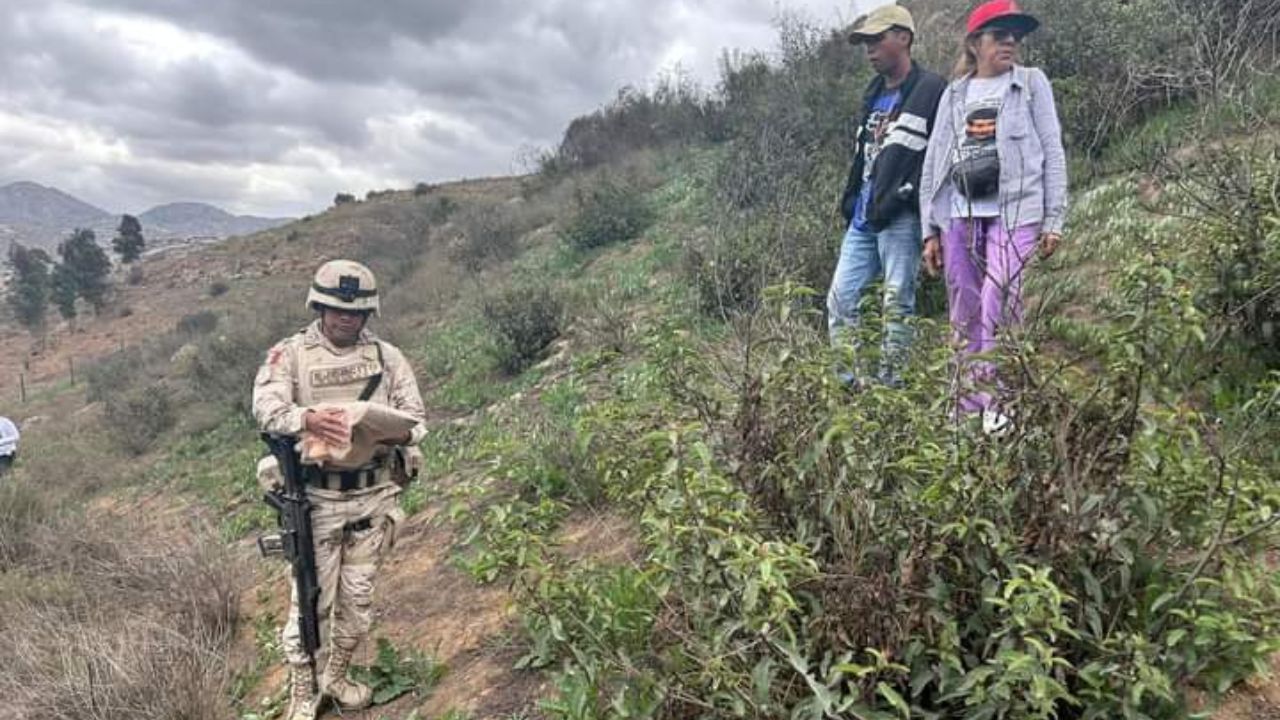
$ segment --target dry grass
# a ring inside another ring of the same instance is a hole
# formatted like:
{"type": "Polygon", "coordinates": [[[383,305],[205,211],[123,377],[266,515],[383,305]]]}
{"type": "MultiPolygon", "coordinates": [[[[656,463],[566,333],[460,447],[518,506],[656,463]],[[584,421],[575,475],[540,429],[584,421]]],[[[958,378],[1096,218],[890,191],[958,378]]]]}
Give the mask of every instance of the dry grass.
{"type": "Polygon", "coordinates": [[[17,718],[85,720],[139,718],[162,720],[213,720],[229,717],[227,651],[235,628],[242,573],[209,530],[202,528],[180,530],[140,529],[136,518],[104,518],[87,525],[82,519],[44,517],[27,526],[24,533],[32,539],[21,568],[11,567],[0,578],[0,631],[7,640],[0,648],[0,692],[17,718]]]}

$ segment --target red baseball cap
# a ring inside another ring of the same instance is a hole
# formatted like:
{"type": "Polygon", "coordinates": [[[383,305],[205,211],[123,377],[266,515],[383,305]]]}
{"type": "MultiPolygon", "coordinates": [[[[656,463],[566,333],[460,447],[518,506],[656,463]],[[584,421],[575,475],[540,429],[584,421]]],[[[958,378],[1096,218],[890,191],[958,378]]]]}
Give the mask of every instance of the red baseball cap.
{"type": "Polygon", "coordinates": [[[990,0],[983,3],[973,10],[967,21],[967,33],[972,34],[994,25],[1010,28],[1024,35],[1029,34],[1041,25],[1037,19],[1021,10],[1016,0],[990,0]]]}

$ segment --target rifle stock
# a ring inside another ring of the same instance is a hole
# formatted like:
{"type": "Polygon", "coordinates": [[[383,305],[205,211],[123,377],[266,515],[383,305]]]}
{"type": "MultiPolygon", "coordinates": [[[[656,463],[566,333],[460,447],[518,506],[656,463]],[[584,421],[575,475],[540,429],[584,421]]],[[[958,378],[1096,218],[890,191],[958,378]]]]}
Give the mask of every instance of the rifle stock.
{"type": "Polygon", "coordinates": [[[262,438],[277,461],[284,479],[283,488],[267,493],[263,500],[276,511],[280,528],[277,538],[259,538],[259,546],[264,554],[277,549],[291,565],[299,605],[299,628],[303,650],[308,656],[314,672],[316,654],[320,646],[318,607],[320,589],[317,576],[311,518],[312,506],[306,493],[300,456],[296,450],[297,438],[292,436],[263,433],[262,438]]]}

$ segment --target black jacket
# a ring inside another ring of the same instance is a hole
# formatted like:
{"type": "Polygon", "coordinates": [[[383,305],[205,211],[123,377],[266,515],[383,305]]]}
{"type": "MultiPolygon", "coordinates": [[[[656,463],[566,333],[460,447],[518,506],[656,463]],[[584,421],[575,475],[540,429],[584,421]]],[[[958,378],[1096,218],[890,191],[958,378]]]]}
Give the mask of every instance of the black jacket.
{"type": "MultiPolygon", "coordinates": [[[[947,83],[941,76],[926,70],[913,61],[911,72],[901,87],[903,99],[896,114],[891,118],[889,128],[872,172],[873,188],[871,200],[866,214],[868,225],[875,231],[881,230],[902,212],[918,212],[918,195],[922,166],[938,105],[947,83]]],[[[886,82],[883,76],[877,75],[870,83],[863,97],[862,111],[858,119],[854,158],[840,205],[846,221],[851,221],[862,186],[867,138],[864,131],[867,117],[877,97],[884,91],[886,82]]]]}

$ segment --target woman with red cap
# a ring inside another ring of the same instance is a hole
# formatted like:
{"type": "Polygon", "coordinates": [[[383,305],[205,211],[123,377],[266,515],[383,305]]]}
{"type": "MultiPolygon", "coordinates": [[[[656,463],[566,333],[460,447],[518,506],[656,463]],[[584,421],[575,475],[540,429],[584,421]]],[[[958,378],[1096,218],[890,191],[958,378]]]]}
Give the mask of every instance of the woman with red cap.
{"type": "MultiPolygon", "coordinates": [[[[1067,199],[1066,159],[1051,85],[1042,71],[1017,64],[1019,42],[1040,25],[1034,17],[1021,11],[1014,0],[992,0],[979,5],[969,16],[962,54],[952,81],[940,102],[925,159],[920,190],[921,216],[925,239],[923,259],[929,273],[944,272],[948,293],[950,322],[964,357],[994,350],[997,330],[1016,324],[1022,316],[1021,286],[1023,269],[1037,251],[1046,258],[1057,248],[1065,219],[1067,199]]],[[[1010,421],[991,394],[995,371],[988,362],[964,361],[964,377],[969,387],[957,400],[959,413],[982,413],[984,430],[995,435],[1007,431],[1010,421]]]]}

